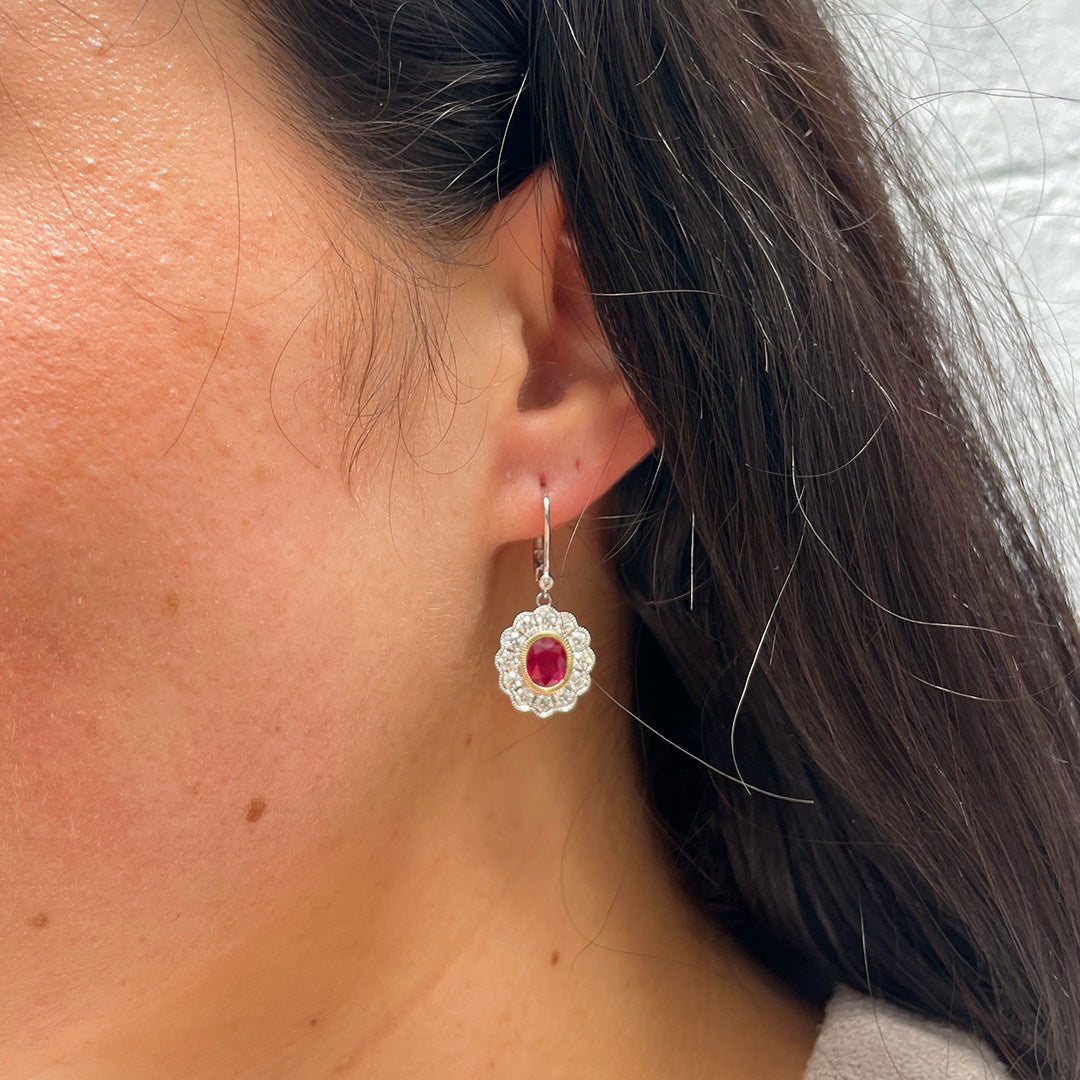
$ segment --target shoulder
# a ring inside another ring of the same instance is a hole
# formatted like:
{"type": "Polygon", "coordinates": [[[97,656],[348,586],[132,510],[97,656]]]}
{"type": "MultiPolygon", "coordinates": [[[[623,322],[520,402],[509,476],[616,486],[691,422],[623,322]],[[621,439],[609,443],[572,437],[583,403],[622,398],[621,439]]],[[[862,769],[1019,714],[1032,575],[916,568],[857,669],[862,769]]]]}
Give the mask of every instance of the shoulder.
{"type": "Polygon", "coordinates": [[[821,1028],[803,1080],[1008,1080],[1009,1075],[991,1050],[985,1045],[966,1033],[944,1024],[927,1020],[894,1005],[872,999],[842,986],[829,1002],[821,1028]]]}

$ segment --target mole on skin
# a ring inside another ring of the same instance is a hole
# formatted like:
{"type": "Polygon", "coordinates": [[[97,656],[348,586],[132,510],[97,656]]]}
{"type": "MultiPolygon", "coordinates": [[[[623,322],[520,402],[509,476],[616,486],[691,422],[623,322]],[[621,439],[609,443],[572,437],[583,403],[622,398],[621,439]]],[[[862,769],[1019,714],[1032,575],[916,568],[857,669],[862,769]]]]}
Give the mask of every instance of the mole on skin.
{"type": "Polygon", "coordinates": [[[44,929],[49,924],[49,918],[48,913],[40,912],[28,920],[29,925],[36,929],[44,929]]]}
{"type": "Polygon", "coordinates": [[[253,823],[259,820],[265,811],[267,804],[265,799],[257,796],[251,800],[248,806],[246,816],[247,821],[253,823]]]}

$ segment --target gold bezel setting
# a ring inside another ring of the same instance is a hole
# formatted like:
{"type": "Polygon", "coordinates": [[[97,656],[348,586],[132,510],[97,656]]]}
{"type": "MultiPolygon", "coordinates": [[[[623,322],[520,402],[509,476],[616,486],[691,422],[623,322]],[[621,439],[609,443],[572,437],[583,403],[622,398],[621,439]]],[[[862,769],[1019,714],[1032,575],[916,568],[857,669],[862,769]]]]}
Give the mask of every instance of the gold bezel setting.
{"type": "Polygon", "coordinates": [[[519,667],[523,680],[534,693],[553,695],[567,685],[572,675],[574,668],[572,647],[569,641],[559,632],[541,630],[534,633],[525,640],[518,649],[519,659],[519,667]],[[550,638],[559,642],[563,647],[566,658],[566,673],[559,682],[549,687],[540,686],[530,676],[528,672],[528,655],[533,644],[545,638],[550,638]]]}

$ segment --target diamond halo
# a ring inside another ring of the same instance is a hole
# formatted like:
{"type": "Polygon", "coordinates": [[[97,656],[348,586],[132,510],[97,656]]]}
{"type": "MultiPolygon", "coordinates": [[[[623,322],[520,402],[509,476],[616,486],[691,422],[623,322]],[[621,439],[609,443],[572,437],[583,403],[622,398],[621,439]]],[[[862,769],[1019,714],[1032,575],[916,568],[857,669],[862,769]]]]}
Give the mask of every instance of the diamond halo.
{"type": "Polygon", "coordinates": [[[509,696],[515,709],[545,718],[556,712],[567,712],[575,706],[579,697],[589,689],[595,659],[589,632],[579,625],[572,613],[558,611],[550,603],[540,602],[534,610],[518,613],[511,626],[503,632],[495,659],[501,689],[509,696]],[[533,646],[545,639],[553,639],[565,650],[565,673],[550,685],[535,681],[530,674],[529,655],[533,646]]]}

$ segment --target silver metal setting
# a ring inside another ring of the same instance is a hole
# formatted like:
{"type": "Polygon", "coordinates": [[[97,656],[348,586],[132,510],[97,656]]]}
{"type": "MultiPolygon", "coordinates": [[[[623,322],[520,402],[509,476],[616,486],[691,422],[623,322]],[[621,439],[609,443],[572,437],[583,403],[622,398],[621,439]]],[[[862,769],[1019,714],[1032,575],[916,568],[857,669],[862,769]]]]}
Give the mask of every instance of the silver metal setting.
{"type": "Polygon", "coordinates": [[[542,718],[572,709],[580,696],[589,689],[595,659],[589,632],[579,625],[572,614],[559,611],[549,604],[540,604],[535,610],[518,613],[511,626],[502,633],[495,661],[500,687],[510,698],[515,710],[532,713],[542,718]],[[547,636],[555,638],[563,644],[567,655],[567,674],[561,682],[550,688],[540,687],[529,678],[526,664],[529,647],[538,639],[547,636]]]}
{"type": "Polygon", "coordinates": [[[521,612],[502,634],[495,662],[501,688],[510,698],[515,709],[545,718],[556,712],[567,712],[575,706],[579,697],[588,690],[595,661],[590,634],[571,613],[558,611],[552,604],[550,594],[554,586],[550,562],[550,500],[546,488],[542,488],[544,519],[543,533],[534,544],[536,582],[539,589],[534,610],[521,612]],[[540,686],[530,678],[527,663],[529,650],[536,640],[551,636],[562,645],[566,654],[566,674],[559,682],[549,687],[540,686]]]}

